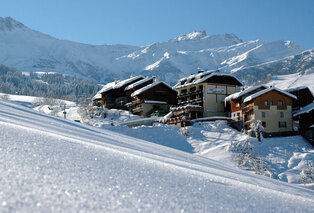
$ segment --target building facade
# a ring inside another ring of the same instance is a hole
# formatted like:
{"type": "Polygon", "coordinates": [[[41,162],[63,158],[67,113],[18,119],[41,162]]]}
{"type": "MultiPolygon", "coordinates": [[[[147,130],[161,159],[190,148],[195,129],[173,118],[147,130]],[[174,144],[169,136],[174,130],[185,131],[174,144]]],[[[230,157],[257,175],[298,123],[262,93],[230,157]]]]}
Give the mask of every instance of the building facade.
{"type": "Polygon", "coordinates": [[[274,87],[266,89],[249,96],[244,99],[244,108],[242,109],[244,126],[245,130],[250,130],[253,126],[259,120],[261,121],[264,128],[264,132],[268,135],[292,132],[293,131],[292,112],[292,104],[293,100],[298,99],[294,95],[274,87]]]}
{"type": "Polygon", "coordinates": [[[241,88],[242,84],[235,76],[228,74],[221,73],[216,71],[208,71],[204,72],[199,72],[198,74],[192,75],[186,78],[181,79],[174,87],[179,92],[177,97],[179,106],[189,105],[197,105],[203,107],[203,117],[216,116],[226,116],[227,114],[224,104],[224,99],[231,94],[236,93],[241,88]]]}
{"type": "Polygon", "coordinates": [[[260,86],[255,86],[241,91],[228,96],[225,99],[225,106],[227,111],[230,112],[228,116],[229,116],[235,121],[242,121],[243,119],[243,115],[242,110],[244,106],[244,104],[243,102],[245,98],[255,93],[263,90],[267,88],[265,85],[258,85],[260,86]]]}
{"type": "Polygon", "coordinates": [[[176,98],[177,92],[171,88],[167,83],[157,81],[153,83],[141,88],[137,90],[131,94],[132,101],[129,105],[129,110],[133,113],[144,117],[148,117],[153,113],[157,111],[162,112],[168,112],[170,107],[177,104],[176,98]]]}
{"type": "Polygon", "coordinates": [[[134,83],[143,79],[145,78],[141,76],[135,76],[137,77],[133,77],[124,80],[111,82],[103,86],[103,88],[92,98],[94,105],[101,106],[106,108],[125,109],[126,109],[127,97],[125,92],[124,91],[126,87],[134,83]]]}

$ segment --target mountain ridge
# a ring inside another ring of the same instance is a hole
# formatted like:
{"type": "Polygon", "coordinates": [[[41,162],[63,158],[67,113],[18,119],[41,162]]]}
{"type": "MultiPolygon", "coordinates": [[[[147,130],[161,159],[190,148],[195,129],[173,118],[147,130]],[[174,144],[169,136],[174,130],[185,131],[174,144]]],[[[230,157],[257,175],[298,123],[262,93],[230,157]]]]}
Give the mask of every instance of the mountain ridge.
{"type": "MultiPolygon", "coordinates": [[[[194,31],[185,35],[182,35],[164,42],[156,42],[150,45],[140,47],[136,46],[119,44],[113,45],[92,45],[57,39],[53,37],[31,29],[10,17],[5,18],[0,18],[0,27],[8,30],[0,30],[0,46],[3,50],[0,54],[0,63],[10,67],[14,67],[25,72],[57,72],[75,76],[103,83],[128,77],[132,75],[142,75],[155,76],[161,80],[173,85],[181,78],[195,72],[199,69],[218,69],[223,72],[236,74],[238,70],[299,54],[305,50],[298,45],[288,40],[273,41],[269,42],[260,40],[248,41],[243,41],[234,34],[206,35],[206,31],[194,31]]],[[[253,78],[252,81],[257,80],[253,78]]]]}

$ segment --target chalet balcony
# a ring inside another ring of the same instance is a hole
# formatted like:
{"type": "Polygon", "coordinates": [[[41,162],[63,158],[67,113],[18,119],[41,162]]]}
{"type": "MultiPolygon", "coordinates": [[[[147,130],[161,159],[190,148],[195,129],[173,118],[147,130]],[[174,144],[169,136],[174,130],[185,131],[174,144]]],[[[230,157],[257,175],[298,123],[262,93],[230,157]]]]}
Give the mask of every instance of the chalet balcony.
{"type": "Polygon", "coordinates": [[[192,104],[195,105],[201,105],[203,103],[203,99],[201,98],[196,98],[194,99],[185,101],[181,101],[177,103],[180,105],[192,104]]]}
{"type": "Polygon", "coordinates": [[[251,111],[253,111],[253,105],[249,105],[245,107],[242,109],[242,112],[243,114],[248,113],[251,111]]]}
{"type": "Polygon", "coordinates": [[[194,90],[192,91],[191,91],[187,94],[191,95],[195,95],[200,94],[204,91],[200,90],[194,90]]]}
{"type": "Polygon", "coordinates": [[[192,90],[194,91],[186,92],[178,94],[177,98],[188,97],[194,95],[202,94],[204,92],[201,90],[192,90]]]}

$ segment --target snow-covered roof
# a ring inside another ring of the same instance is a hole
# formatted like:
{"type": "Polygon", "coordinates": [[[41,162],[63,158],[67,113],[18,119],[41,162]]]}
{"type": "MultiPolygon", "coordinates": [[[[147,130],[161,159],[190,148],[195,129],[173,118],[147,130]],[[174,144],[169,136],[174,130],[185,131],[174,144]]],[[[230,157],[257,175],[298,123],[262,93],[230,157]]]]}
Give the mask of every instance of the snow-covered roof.
{"type": "Polygon", "coordinates": [[[163,82],[155,81],[157,82],[155,82],[144,87],[137,90],[131,94],[131,98],[132,97],[136,96],[144,92],[145,91],[146,91],[160,84],[162,84],[168,87],[172,90],[172,87],[171,87],[167,84],[163,82]]]}
{"type": "Polygon", "coordinates": [[[308,89],[308,87],[304,86],[299,86],[301,87],[297,87],[285,89],[285,91],[290,92],[298,91],[299,90],[308,89]]]}
{"type": "Polygon", "coordinates": [[[105,85],[104,86],[98,93],[103,93],[113,89],[118,89],[133,81],[143,79],[143,77],[141,76],[134,76],[136,77],[131,77],[131,78],[119,81],[117,81],[111,82],[105,85]]]}
{"type": "Polygon", "coordinates": [[[252,100],[264,94],[274,90],[285,95],[290,97],[294,99],[297,99],[297,97],[285,91],[275,87],[272,87],[268,88],[253,94],[249,96],[244,99],[244,103],[252,100]]]}
{"type": "Polygon", "coordinates": [[[92,99],[92,100],[101,99],[102,96],[101,93],[97,93],[92,99]]]}
{"type": "Polygon", "coordinates": [[[314,124],[309,127],[310,128],[314,128],[314,124]]]}
{"type": "Polygon", "coordinates": [[[153,104],[167,104],[167,102],[166,101],[162,101],[148,100],[144,100],[144,103],[153,104]]]}
{"type": "Polygon", "coordinates": [[[244,90],[230,95],[225,98],[225,102],[229,102],[228,101],[236,99],[245,95],[255,90],[262,88],[267,89],[265,88],[269,88],[267,86],[263,85],[258,85],[260,86],[255,86],[244,90]]]}
{"type": "Polygon", "coordinates": [[[149,81],[155,79],[155,77],[149,77],[151,78],[147,77],[134,83],[127,86],[124,91],[126,91],[134,88],[137,87],[137,86],[149,81]]]}
{"type": "Polygon", "coordinates": [[[304,107],[295,113],[294,116],[296,116],[307,113],[312,112],[310,111],[314,110],[314,102],[313,102],[309,104],[304,107]]]}
{"type": "Polygon", "coordinates": [[[176,107],[172,107],[171,110],[172,111],[183,109],[188,108],[204,108],[201,106],[197,105],[187,104],[187,105],[176,107]]]}
{"type": "Polygon", "coordinates": [[[177,89],[195,84],[201,83],[215,76],[222,76],[231,77],[238,81],[239,84],[242,85],[241,81],[236,77],[234,75],[225,73],[221,73],[217,71],[209,70],[211,71],[206,71],[196,74],[188,76],[190,77],[180,79],[178,83],[173,87],[177,89]]]}

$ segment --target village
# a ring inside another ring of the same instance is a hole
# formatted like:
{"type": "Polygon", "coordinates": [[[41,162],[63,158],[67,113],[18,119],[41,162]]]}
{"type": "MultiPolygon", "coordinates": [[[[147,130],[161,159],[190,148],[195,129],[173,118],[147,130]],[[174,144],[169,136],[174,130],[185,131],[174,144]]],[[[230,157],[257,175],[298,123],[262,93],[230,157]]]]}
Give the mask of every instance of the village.
{"type": "Polygon", "coordinates": [[[105,85],[92,99],[94,105],[103,108],[128,110],[130,113],[144,117],[160,117],[159,122],[166,124],[182,127],[193,125],[195,122],[199,122],[221,120],[226,120],[230,126],[240,131],[243,131],[252,136],[256,136],[260,139],[260,133],[264,137],[291,136],[300,134],[314,146],[314,97],[311,91],[306,87],[300,87],[283,90],[273,86],[259,85],[245,88],[243,84],[238,78],[231,74],[222,73],[218,70],[213,70],[205,71],[199,70],[196,74],[192,74],[185,78],[180,79],[178,83],[172,87],[166,83],[158,80],[156,77],[149,77],[137,76],[122,80],[111,82],[105,85]]]}

